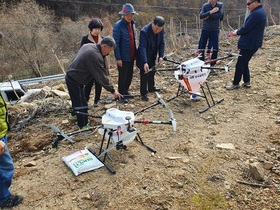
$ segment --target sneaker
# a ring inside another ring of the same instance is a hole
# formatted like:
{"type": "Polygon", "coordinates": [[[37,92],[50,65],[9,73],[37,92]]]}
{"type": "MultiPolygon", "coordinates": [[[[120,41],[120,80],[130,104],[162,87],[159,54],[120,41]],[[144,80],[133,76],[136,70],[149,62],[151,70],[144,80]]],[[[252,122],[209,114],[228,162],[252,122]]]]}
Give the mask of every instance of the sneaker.
{"type": "Polygon", "coordinates": [[[143,95],[141,98],[142,101],[149,101],[149,97],[148,99],[147,95],[143,95]]]}
{"type": "Polygon", "coordinates": [[[70,114],[68,118],[70,121],[74,121],[77,120],[77,116],[75,115],[70,114]]]}
{"type": "Polygon", "coordinates": [[[88,124],[86,125],[78,130],[81,130],[79,131],[84,130],[89,130],[93,128],[89,126],[91,125],[88,124]]]}
{"type": "Polygon", "coordinates": [[[23,196],[19,195],[11,195],[7,200],[1,203],[0,202],[0,207],[3,208],[11,208],[20,204],[23,200],[23,196]]]}
{"type": "Polygon", "coordinates": [[[98,107],[99,105],[98,101],[97,103],[95,103],[94,102],[93,107],[98,107]]]}
{"type": "Polygon", "coordinates": [[[242,86],[243,87],[248,88],[252,87],[251,86],[250,82],[245,82],[247,83],[243,83],[242,86]]]}
{"type": "Polygon", "coordinates": [[[239,89],[240,87],[240,85],[235,85],[233,84],[229,86],[226,86],[226,89],[229,90],[239,89]]]}

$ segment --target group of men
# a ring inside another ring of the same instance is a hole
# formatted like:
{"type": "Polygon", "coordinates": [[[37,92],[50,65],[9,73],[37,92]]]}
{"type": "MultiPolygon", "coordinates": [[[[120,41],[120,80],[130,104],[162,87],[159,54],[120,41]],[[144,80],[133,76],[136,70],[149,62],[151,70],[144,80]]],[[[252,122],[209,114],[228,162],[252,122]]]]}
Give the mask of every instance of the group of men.
{"type": "MultiPolygon", "coordinates": [[[[100,98],[101,87],[103,87],[117,98],[126,102],[126,97],[130,97],[129,89],[133,74],[134,61],[136,57],[136,64],[140,71],[140,92],[143,100],[148,101],[147,92],[159,91],[155,86],[153,73],[144,74],[152,67],[163,62],[164,49],[164,18],[159,16],[155,17],[154,21],[143,27],[140,33],[139,45],[137,51],[135,40],[136,30],[133,16],[136,12],[131,4],[125,4],[120,13],[123,17],[115,24],[113,32],[113,37],[107,37],[101,38],[99,33],[103,28],[103,23],[96,19],[89,23],[90,35],[83,37],[80,50],[71,62],[68,68],[65,78],[73,108],[78,107],[86,107],[79,112],[85,112],[85,115],[72,115],[78,119],[78,125],[80,129],[88,128],[87,105],[89,98],[89,93],[94,81],[99,87],[97,91],[94,103],[96,104],[100,98]],[[114,50],[119,72],[118,85],[118,91],[110,84],[108,74],[108,66],[106,60],[106,56],[114,50]]],[[[232,85],[226,87],[227,90],[239,89],[239,83],[243,77],[243,87],[247,88],[251,87],[250,80],[250,74],[248,64],[254,54],[262,44],[265,25],[266,23],[266,14],[259,0],[247,0],[247,7],[250,13],[242,27],[238,30],[232,31],[228,37],[239,35],[238,47],[240,50],[232,85]]],[[[14,171],[13,161],[8,149],[7,133],[9,129],[7,110],[6,104],[0,94],[0,207],[3,208],[16,206],[22,202],[23,196],[12,194],[9,189],[12,182],[14,171]]],[[[212,47],[218,52],[217,36],[218,34],[217,25],[221,20],[222,8],[222,4],[216,0],[209,0],[202,8],[200,17],[203,21],[203,27],[200,47],[205,48],[207,41],[210,42],[212,47]],[[213,31],[210,26],[213,26],[213,31]]],[[[213,53],[212,60],[218,55],[213,53]]]]}
{"type": "MultiPolygon", "coordinates": [[[[228,90],[232,90],[240,88],[239,84],[243,76],[243,82],[242,87],[247,88],[251,87],[250,75],[249,66],[249,62],[258,49],[262,46],[264,31],[266,23],[266,12],[261,4],[261,0],[247,0],[247,8],[250,13],[246,19],[242,27],[229,33],[228,37],[239,35],[240,37],[239,42],[238,40],[239,56],[236,65],[235,73],[233,83],[225,88],[228,90]]],[[[203,5],[200,14],[200,18],[203,22],[202,30],[197,52],[201,55],[200,59],[204,61],[205,57],[205,49],[208,41],[208,50],[212,49],[213,51],[211,57],[211,66],[213,66],[217,63],[215,61],[217,57],[219,48],[219,37],[220,23],[223,19],[224,11],[222,2],[215,0],[208,0],[208,2],[203,5]]]]}
{"type": "Polygon", "coordinates": [[[137,14],[130,2],[123,5],[122,9],[119,13],[123,17],[116,22],[113,28],[113,37],[108,36],[101,38],[97,33],[93,34],[97,28],[99,32],[103,29],[103,25],[99,20],[95,20],[95,24],[89,24],[90,34],[83,37],[80,49],[69,65],[67,71],[65,78],[72,104],[73,110],[70,119],[77,119],[77,124],[80,129],[89,129],[88,118],[88,104],[91,87],[95,82],[95,94],[94,105],[98,107],[98,99],[100,101],[101,87],[110,92],[123,103],[128,103],[127,99],[133,97],[129,90],[132,81],[135,59],[137,67],[140,69],[140,89],[141,99],[145,101],[149,101],[148,92],[160,91],[155,86],[155,72],[146,73],[150,68],[161,64],[163,60],[165,44],[164,39],[164,26],[165,22],[164,18],[160,16],[156,16],[152,22],[143,27],[140,32],[139,47],[136,46],[136,30],[135,23],[133,19],[133,15],[137,14]],[[110,84],[109,77],[109,72],[106,57],[113,50],[117,62],[118,76],[118,90],[115,90],[114,86],[110,84]],[[74,107],[84,107],[78,110],[84,114],[78,114],[74,107]]]}

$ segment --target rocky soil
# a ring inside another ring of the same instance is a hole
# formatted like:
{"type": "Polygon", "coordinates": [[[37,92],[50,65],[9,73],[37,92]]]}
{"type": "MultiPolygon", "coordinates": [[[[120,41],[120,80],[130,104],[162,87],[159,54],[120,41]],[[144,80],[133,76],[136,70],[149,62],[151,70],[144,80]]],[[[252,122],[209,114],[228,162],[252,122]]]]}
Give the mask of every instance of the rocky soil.
{"type": "MultiPolygon", "coordinates": [[[[76,130],[75,123],[68,121],[69,101],[64,99],[38,96],[39,100],[9,107],[13,128],[9,136],[9,147],[15,163],[15,174],[11,191],[24,195],[24,203],[14,209],[20,210],[41,209],[63,210],[120,209],[155,209],[159,210],[188,209],[198,210],[235,209],[273,210],[280,209],[280,63],[279,52],[280,27],[276,26],[267,28],[264,45],[250,61],[252,88],[228,91],[224,88],[226,84],[230,84],[234,73],[234,62],[230,72],[219,71],[216,75],[209,76],[208,81],[215,101],[224,97],[224,101],[201,114],[198,111],[207,106],[205,99],[197,101],[190,100],[189,95],[184,94],[166,103],[169,107],[163,108],[161,104],[136,115],[136,119],[168,120],[168,109],[172,110],[177,122],[177,131],[173,132],[171,125],[135,124],[144,142],[157,151],[153,154],[136,141],[131,142],[126,150],[113,150],[109,152],[111,160],[105,160],[117,173],[112,174],[104,167],[75,177],[60,158],[87,147],[97,152],[101,142],[102,136],[95,132],[76,135],[73,139],[77,142],[73,144],[66,140],[60,141],[57,150],[51,147],[56,135],[48,125],[53,124],[66,133],[76,130]]],[[[139,81],[138,70],[135,70],[135,75],[131,90],[136,96],[125,105],[113,101],[111,105],[122,110],[135,112],[157,101],[156,95],[150,94],[150,102],[141,101],[139,95],[139,81]]],[[[162,89],[160,94],[164,100],[176,95],[178,84],[171,72],[161,72],[156,77],[157,86],[162,89]]],[[[221,57],[230,49],[238,54],[236,47],[237,37],[221,41],[221,57]]],[[[90,109],[90,115],[102,116],[108,106],[101,103],[99,107],[90,109]]],[[[195,56],[182,53],[174,59],[187,60],[195,56]]],[[[92,126],[100,125],[101,119],[90,117],[92,126]]],[[[116,84],[117,70],[111,69],[112,81],[116,84]]],[[[107,98],[107,91],[102,91],[102,98],[107,98]]],[[[53,88],[58,87],[51,84],[47,84],[53,88]]],[[[217,64],[221,66],[228,61],[217,64]]]]}

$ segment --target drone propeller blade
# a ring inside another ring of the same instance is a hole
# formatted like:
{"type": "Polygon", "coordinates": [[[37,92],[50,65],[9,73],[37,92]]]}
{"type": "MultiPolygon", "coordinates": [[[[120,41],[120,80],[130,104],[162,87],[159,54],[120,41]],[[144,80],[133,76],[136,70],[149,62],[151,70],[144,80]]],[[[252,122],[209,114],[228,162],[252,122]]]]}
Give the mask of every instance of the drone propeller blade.
{"type": "Polygon", "coordinates": [[[157,92],[155,92],[157,99],[158,97],[158,102],[163,105],[164,109],[165,107],[166,109],[167,105],[163,99],[162,99],[161,95],[157,92]]]}
{"type": "Polygon", "coordinates": [[[228,62],[226,66],[230,66],[232,64],[233,60],[232,58],[232,60],[228,62]]]}
{"type": "Polygon", "coordinates": [[[228,53],[229,57],[238,56],[242,56],[242,55],[235,53],[229,53],[229,55],[228,53]]]}
{"type": "Polygon", "coordinates": [[[163,57],[167,57],[165,58],[172,56],[174,53],[175,52],[172,52],[168,54],[163,57]]]}
{"type": "Polygon", "coordinates": [[[171,122],[173,130],[174,131],[176,131],[177,126],[177,122],[175,118],[174,120],[174,116],[171,109],[169,111],[169,118],[171,122]]]}
{"type": "Polygon", "coordinates": [[[55,126],[53,125],[49,125],[52,130],[57,133],[58,136],[61,136],[68,140],[69,142],[74,143],[76,142],[67,135],[61,131],[55,126]]]}
{"type": "Polygon", "coordinates": [[[48,126],[56,133],[60,133],[61,131],[55,126],[51,124],[48,126]]]}

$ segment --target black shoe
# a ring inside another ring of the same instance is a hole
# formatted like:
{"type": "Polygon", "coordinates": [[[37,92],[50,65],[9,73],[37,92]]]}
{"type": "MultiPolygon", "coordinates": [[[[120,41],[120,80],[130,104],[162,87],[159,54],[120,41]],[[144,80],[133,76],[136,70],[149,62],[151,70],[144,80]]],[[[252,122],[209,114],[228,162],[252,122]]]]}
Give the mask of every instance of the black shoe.
{"type": "Polygon", "coordinates": [[[149,90],[150,93],[155,92],[160,92],[161,89],[157,88],[152,88],[154,89],[149,90]]]}
{"type": "Polygon", "coordinates": [[[1,203],[0,202],[0,207],[3,208],[11,208],[20,204],[23,200],[23,196],[19,195],[11,195],[7,200],[1,203]]]}
{"type": "Polygon", "coordinates": [[[142,101],[149,101],[149,97],[148,99],[147,95],[143,95],[141,98],[142,101]]]}
{"type": "Polygon", "coordinates": [[[120,101],[120,102],[124,104],[128,103],[128,101],[124,98],[126,97],[122,97],[120,101]]]}

